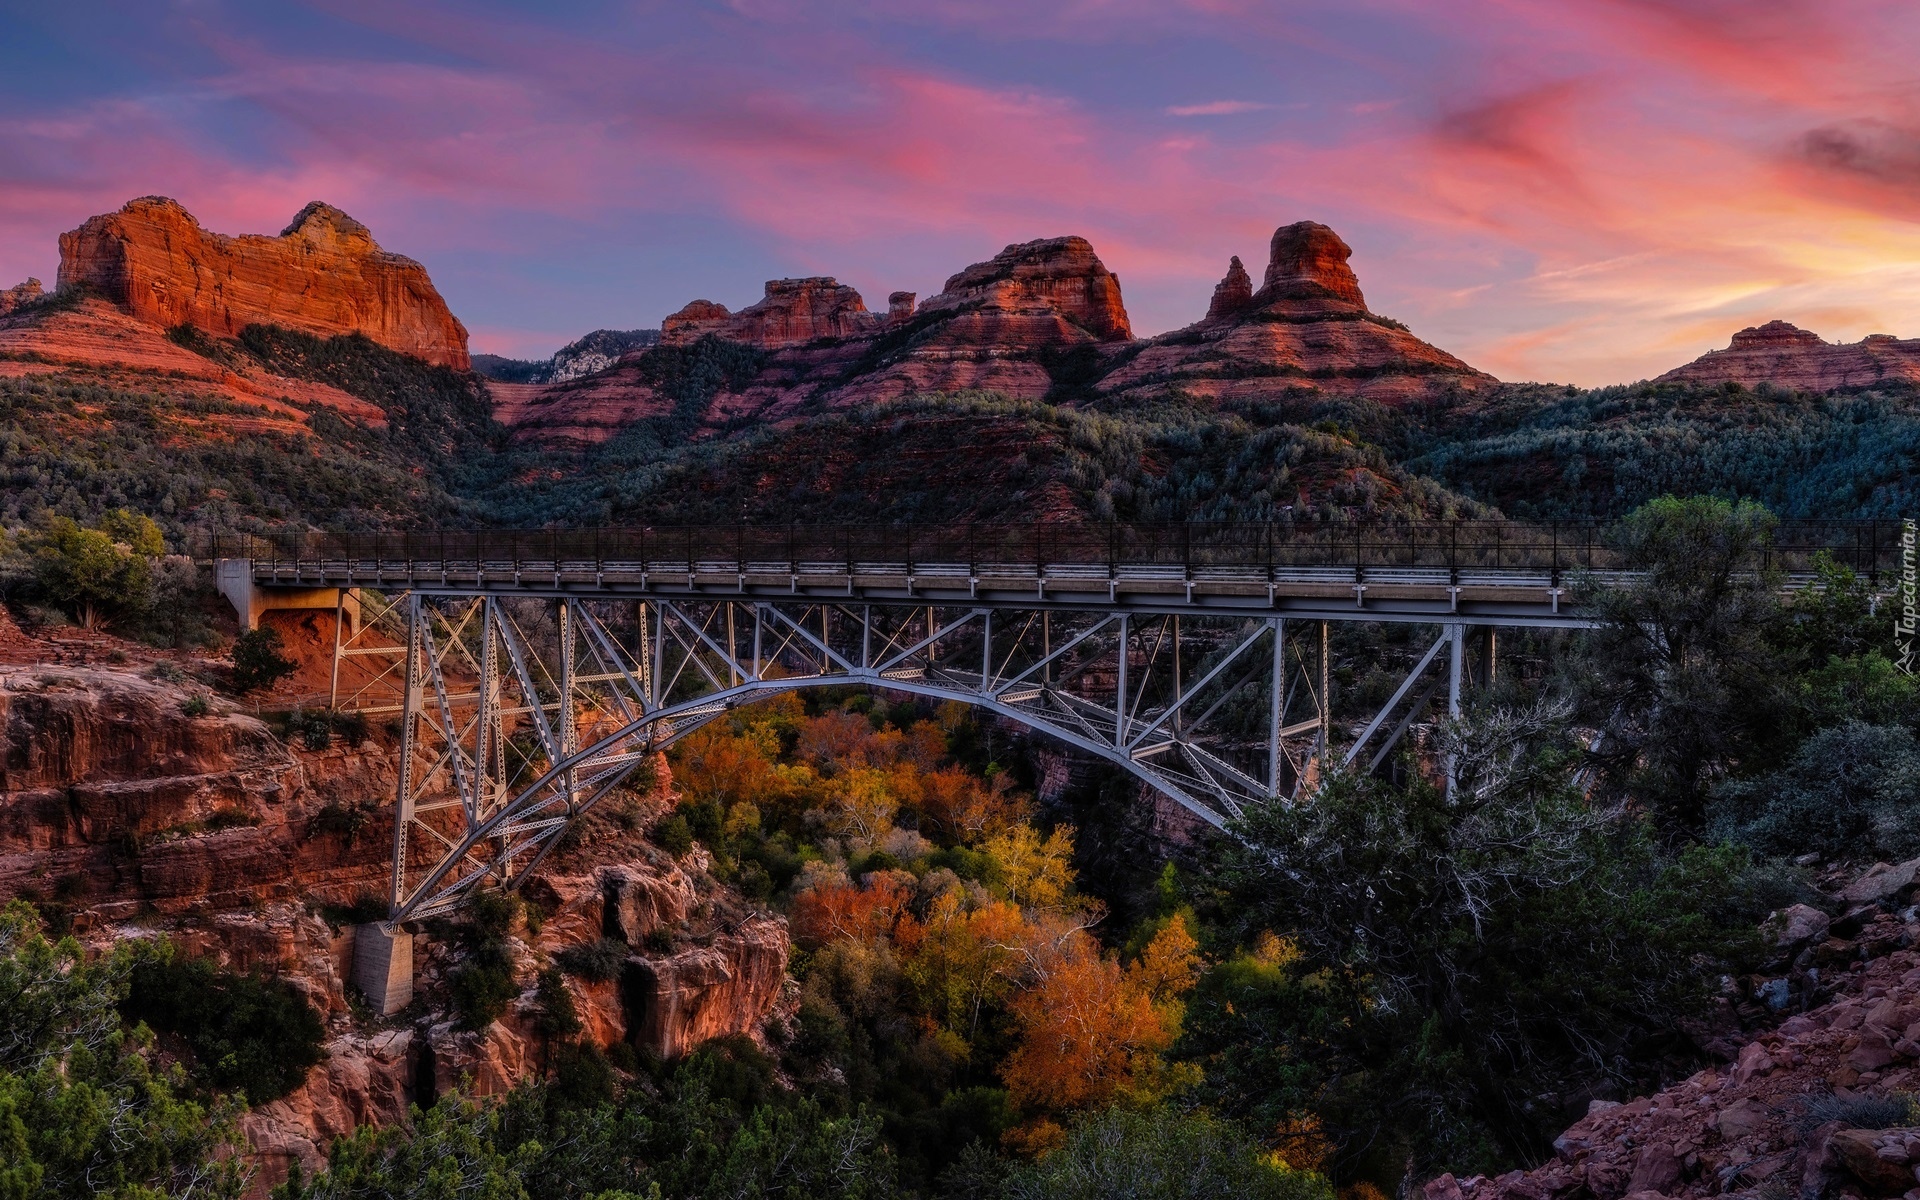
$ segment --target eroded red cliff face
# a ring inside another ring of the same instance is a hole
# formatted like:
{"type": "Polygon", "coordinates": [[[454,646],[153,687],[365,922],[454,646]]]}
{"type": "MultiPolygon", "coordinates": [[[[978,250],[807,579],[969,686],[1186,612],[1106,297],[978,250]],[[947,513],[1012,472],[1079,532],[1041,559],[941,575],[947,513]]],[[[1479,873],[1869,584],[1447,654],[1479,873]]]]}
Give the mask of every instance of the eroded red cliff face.
{"type": "Polygon", "coordinates": [[[1830,343],[1811,332],[1777,320],[1733,334],[1730,345],[1659,376],[1657,382],[1738,383],[1748,387],[1764,382],[1795,389],[1817,391],[1869,385],[1890,380],[1920,382],[1920,339],[1897,339],[1889,335],[1872,335],[1856,343],[1830,343]]]}
{"type": "Polygon", "coordinates": [[[278,237],[222,235],[205,230],[176,200],[145,196],[60,236],[59,287],[87,285],[145,320],[164,328],[186,324],[217,336],[232,336],[251,324],[273,324],[325,337],[358,332],[386,347],[460,370],[470,367],[466,330],[453,316],[419,262],[381,250],[366,227],[340,210],[319,202],[309,204],[278,237]]]}
{"type": "MultiPolygon", "coordinates": [[[[292,1163],[318,1168],[331,1141],[360,1124],[404,1121],[408,1106],[468,1081],[482,1095],[504,1092],[544,1068],[543,1043],[534,1023],[538,974],[566,947],[610,936],[628,947],[627,961],[612,981],[570,980],[588,1039],[605,1048],[624,1040],[665,1059],[682,1055],[710,1037],[756,1036],[785,998],[788,940],[784,920],[746,904],[707,874],[702,851],[675,860],[636,831],[671,804],[671,775],[660,760],[653,792],[634,798],[641,821],[598,829],[550,859],[528,894],[549,916],[537,931],[519,922],[509,943],[520,995],[499,1020],[477,1032],[460,1032],[444,1012],[446,976],[459,965],[457,948],[415,934],[421,1006],[386,1021],[371,1018],[348,1003],[354,940],[351,927],[330,925],[320,914],[385,889],[395,753],[384,730],[354,747],[337,738],[325,751],[289,746],[259,719],[219,700],[211,713],[192,717],[183,707],[205,684],[160,679],[102,661],[105,650],[72,665],[48,661],[64,651],[0,620],[0,901],[25,896],[66,917],[82,938],[101,946],[124,938],[168,936],[187,953],[235,970],[271,973],[295,983],[328,1021],[328,1056],[293,1094],[248,1112],[242,1125],[263,1168],[257,1191],[283,1178],[292,1163]]],[[[290,614],[296,649],[316,640],[290,614]]]]}

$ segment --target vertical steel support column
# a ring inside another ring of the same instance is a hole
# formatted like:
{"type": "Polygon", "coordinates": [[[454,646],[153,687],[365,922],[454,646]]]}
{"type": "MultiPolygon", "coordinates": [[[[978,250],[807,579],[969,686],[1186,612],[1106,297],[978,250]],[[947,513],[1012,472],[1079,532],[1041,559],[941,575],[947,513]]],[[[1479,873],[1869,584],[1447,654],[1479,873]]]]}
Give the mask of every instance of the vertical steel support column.
{"type": "Polygon", "coordinates": [[[991,692],[991,650],[992,610],[982,610],[982,652],[980,674],[980,691],[984,694],[991,692]]]}
{"type": "MultiPolygon", "coordinates": [[[[574,750],[574,694],[575,640],[570,599],[562,598],[557,601],[557,619],[560,647],[559,709],[556,722],[556,734],[560,755],[570,758],[574,750]]],[[[568,810],[572,811],[575,800],[576,772],[570,765],[564,771],[562,784],[568,810]]]]}
{"type": "Polygon", "coordinates": [[[665,604],[653,605],[655,621],[653,644],[653,658],[652,677],[648,685],[653,694],[653,701],[656,707],[663,706],[666,702],[664,691],[664,660],[666,636],[665,623],[665,604]]]}
{"type": "Polygon", "coordinates": [[[636,611],[637,637],[637,664],[640,674],[640,682],[644,698],[643,707],[651,706],[653,701],[652,686],[652,660],[649,646],[648,603],[644,600],[637,602],[636,611]]]}
{"type": "Polygon", "coordinates": [[[1041,682],[1043,689],[1050,687],[1052,673],[1051,666],[1050,610],[1042,610],[1043,662],[1041,682]]]}
{"type": "Polygon", "coordinates": [[[871,667],[870,643],[871,639],[871,605],[862,605],[862,636],[860,664],[863,670],[871,667]]]}
{"type": "Polygon", "coordinates": [[[727,647],[729,686],[734,688],[741,682],[738,669],[738,660],[736,638],[735,613],[736,603],[730,600],[725,602],[726,612],[727,647]]]}
{"type": "Polygon", "coordinates": [[[1281,753],[1281,733],[1284,717],[1284,619],[1273,619],[1268,622],[1273,634],[1272,673],[1270,693],[1270,722],[1268,743],[1269,759],[1267,790],[1270,799],[1278,798],[1279,792],[1281,753]]]}
{"type": "Polygon", "coordinates": [[[1174,695],[1171,731],[1176,741],[1181,737],[1184,724],[1182,664],[1181,647],[1181,617],[1177,614],[1172,617],[1174,695]]]}
{"type": "Polygon", "coordinates": [[[1126,721],[1128,681],[1128,664],[1130,640],[1130,615],[1123,613],[1119,619],[1120,630],[1118,648],[1117,689],[1115,708],[1116,723],[1115,738],[1116,747],[1124,746],[1127,738],[1126,721]]]}
{"type": "Polygon", "coordinates": [[[404,898],[408,827],[413,817],[413,754],[421,700],[421,599],[415,591],[408,597],[408,625],[395,815],[394,854],[390,882],[390,913],[397,912],[404,898]]]}
{"type": "Polygon", "coordinates": [[[1323,620],[1320,624],[1319,720],[1318,746],[1323,757],[1330,742],[1330,685],[1329,623],[1323,620]]]}
{"type": "MultiPolygon", "coordinates": [[[[1464,626],[1456,624],[1446,627],[1449,641],[1449,659],[1448,712],[1450,717],[1457,718],[1461,711],[1462,676],[1464,652],[1464,626]]],[[[1456,762],[1454,756],[1448,755],[1446,766],[1446,794],[1450,797],[1456,783],[1456,762]]]]}
{"type": "Polygon", "coordinates": [[[347,589],[343,587],[337,590],[328,708],[330,713],[337,708],[342,640],[342,631],[344,619],[344,601],[347,589]]]}
{"type": "Polygon", "coordinates": [[[1496,627],[1488,626],[1487,633],[1486,681],[1489,688],[1497,682],[1497,631],[1496,627]]]}
{"type": "Polygon", "coordinates": [[[762,658],[763,650],[762,640],[764,615],[762,607],[756,604],[753,608],[753,680],[757,682],[762,678],[763,672],[762,658]]]}
{"type": "Polygon", "coordinates": [[[487,810],[492,791],[493,759],[502,752],[496,741],[496,729],[499,676],[495,630],[495,602],[491,596],[481,599],[481,649],[478,712],[476,720],[474,801],[470,807],[471,819],[477,822],[489,815],[487,810]]]}
{"type": "Polygon", "coordinates": [[[1454,624],[1446,627],[1449,641],[1449,667],[1448,706],[1449,716],[1457,717],[1460,713],[1463,676],[1464,642],[1464,625],[1454,624]]]}

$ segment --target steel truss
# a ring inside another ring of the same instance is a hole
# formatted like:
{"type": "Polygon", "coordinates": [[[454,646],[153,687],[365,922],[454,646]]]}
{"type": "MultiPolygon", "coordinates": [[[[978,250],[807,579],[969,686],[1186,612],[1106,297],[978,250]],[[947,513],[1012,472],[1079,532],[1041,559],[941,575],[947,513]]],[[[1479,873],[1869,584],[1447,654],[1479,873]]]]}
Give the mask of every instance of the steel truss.
{"type": "Polygon", "coordinates": [[[613,793],[654,754],[739,705],[786,691],[833,685],[863,685],[979,707],[1120,767],[1218,827],[1251,805],[1285,797],[1313,775],[1325,751],[1326,635],[1324,623],[1255,618],[822,602],[524,599],[414,591],[390,597],[362,591],[362,628],[338,646],[335,662],[361,665],[333,697],[337,707],[398,716],[401,742],[390,907],[393,922],[447,913],[482,886],[515,887],[528,877],[576,818],[613,793]]]}

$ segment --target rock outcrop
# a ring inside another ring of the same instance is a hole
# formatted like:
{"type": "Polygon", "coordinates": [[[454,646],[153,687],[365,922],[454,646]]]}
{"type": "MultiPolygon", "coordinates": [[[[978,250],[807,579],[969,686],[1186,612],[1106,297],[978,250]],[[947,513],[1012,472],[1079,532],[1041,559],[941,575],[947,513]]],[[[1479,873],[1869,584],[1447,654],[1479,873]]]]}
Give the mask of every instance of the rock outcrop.
{"type": "Polygon", "coordinates": [[[1324,297],[1365,311],[1366,305],[1356,277],[1348,264],[1352,249],[1330,228],[1317,222],[1303,221],[1279,228],[1271,238],[1269,262],[1257,301],[1264,305],[1283,299],[1309,302],[1324,297]]]}
{"type": "Polygon", "coordinates": [[[1236,255],[1231,257],[1229,268],[1222,280],[1216,287],[1205,320],[1211,322],[1226,319],[1243,310],[1251,303],[1253,292],[1251,280],[1240,258],[1236,255]]]}
{"type": "Polygon", "coordinates": [[[1778,319],[1734,334],[1728,348],[1712,352],[1660,376],[1655,382],[1737,383],[1748,387],[1767,382],[1785,388],[1823,392],[1838,388],[1865,386],[1886,381],[1920,382],[1920,339],[1899,340],[1889,335],[1871,335],[1857,343],[1830,344],[1816,334],[1778,319]]]}
{"type": "Polygon", "coordinates": [[[0,290],[0,317],[11,313],[20,307],[40,298],[43,293],[42,285],[39,279],[30,277],[23,282],[5,290],[0,290]]]}
{"type": "Polygon", "coordinates": [[[920,314],[976,310],[997,315],[1009,333],[1017,331],[1060,341],[1086,340],[1054,328],[1052,322],[1064,319],[1092,340],[1107,342],[1131,340],[1131,326],[1123,304],[1118,277],[1105,267],[1086,238],[1070,236],[1010,245],[989,261],[972,265],[948,279],[942,292],[921,305],[920,314]],[[1015,318],[1039,319],[1031,323],[1015,323],[1015,318]]]}
{"type": "Polygon", "coordinates": [[[661,342],[670,346],[687,345],[710,334],[763,349],[776,349],[827,338],[845,338],[875,332],[887,325],[887,318],[868,311],[858,291],[830,277],[767,280],[763,299],[735,314],[722,305],[698,299],[663,320],[661,342]]]}
{"type": "Polygon", "coordinates": [[[389,348],[463,371],[470,366],[466,329],[454,318],[419,262],[381,250],[366,227],[338,209],[319,202],[310,203],[278,237],[221,235],[205,230],[176,200],[146,196],[61,235],[58,286],[91,288],[146,321],[167,328],[185,324],[217,336],[231,336],[252,324],[273,324],[321,336],[360,333],[389,348]]]}
{"type": "Polygon", "coordinates": [[[1416,337],[1399,324],[1371,313],[1348,261],[1352,250],[1331,228],[1314,222],[1297,222],[1275,231],[1261,288],[1248,294],[1251,281],[1237,256],[1215,294],[1206,317],[1195,325],[1152,339],[1094,385],[1102,396],[1143,398],[1173,393],[1214,400],[1267,401],[1302,395],[1341,394],[1397,402],[1489,387],[1498,381],[1416,337]]]}
{"type": "MultiPolygon", "coordinates": [[[[219,702],[205,714],[184,702],[206,692],[191,676],[211,666],[182,653],[165,653],[156,676],[113,664],[127,645],[98,632],[72,631],[75,647],[38,639],[0,618],[0,901],[29,897],[97,947],[136,937],[170,936],[184,953],[232,970],[269,973],[293,983],[328,1021],[328,1056],[291,1095],[247,1112],[242,1123],[261,1169],[258,1195],[295,1165],[318,1169],[330,1142],[362,1123],[388,1124],[466,1078],[479,1094],[499,1094],[545,1069],[547,1047],[538,1023],[538,973],[568,947],[612,938],[627,950],[612,979],[568,978],[587,1039],[604,1049],[625,1041],[658,1058],[678,1058],[709,1038],[742,1035],[764,1040],[763,1027],[788,999],[786,923],[717,884],[701,849],[675,860],[638,832],[671,806],[670,773],[663,757],[654,763],[654,791],[628,797],[633,819],[609,819],[554,855],[527,888],[547,919],[518,925],[508,944],[519,997],[487,1028],[467,1033],[431,1009],[461,954],[456,945],[416,933],[414,949],[426,1011],[375,1024],[349,1007],[354,932],[316,915],[384,890],[391,836],[388,812],[395,767],[390,735],[378,728],[357,746],[338,738],[324,750],[288,745],[258,718],[219,702]]],[[[275,617],[297,657],[332,644],[331,626],[309,628],[307,614],[275,617]]],[[[310,691],[316,665],[305,661],[287,686],[310,691]]]]}

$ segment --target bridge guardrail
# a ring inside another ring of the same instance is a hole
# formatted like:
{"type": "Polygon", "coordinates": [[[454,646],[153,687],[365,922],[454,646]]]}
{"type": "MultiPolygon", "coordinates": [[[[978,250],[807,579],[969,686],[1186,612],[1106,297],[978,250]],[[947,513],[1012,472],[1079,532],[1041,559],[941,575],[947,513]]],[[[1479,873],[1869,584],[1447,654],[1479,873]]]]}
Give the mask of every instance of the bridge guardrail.
{"type": "MultiPolygon", "coordinates": [[[[513,571],[520,563],[639,564],[684,571],[693,563],[727,572],[860,573],[878,564],[912,573],[920,566],[948,571],[963,563],[972,573],[1058,572],[1062,566],[1119,573],[1164,570],[1177,578],[1229,569],[1426,569],[1544,572],[1556,586],[1566,572],[1618,570],[1621,559],[1605,522],[1433,521],[1340,523],[1228,523],[855,525],[659,525],[527,530],[449,530],[348,533],[290,531],[268,535],[220,532],[205,534],[205,556],[285,562],[482,563],[513,571]]],[[[1874,580],[1897,568],[1901,546],[1899,521],[1780,521],[1768,550],[1775,564],[1791,574],[1807,574],[1820,551],[1874,580]]]]}

